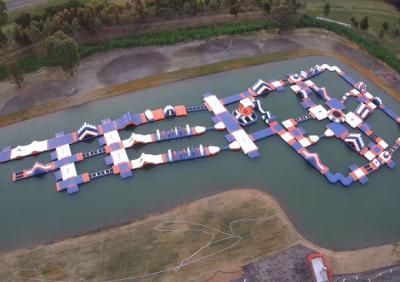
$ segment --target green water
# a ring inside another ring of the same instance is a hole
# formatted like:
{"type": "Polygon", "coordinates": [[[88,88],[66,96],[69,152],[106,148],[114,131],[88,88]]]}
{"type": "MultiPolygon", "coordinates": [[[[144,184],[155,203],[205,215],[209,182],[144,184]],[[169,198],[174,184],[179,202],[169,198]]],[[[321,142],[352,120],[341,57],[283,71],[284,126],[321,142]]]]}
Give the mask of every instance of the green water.
{"type": "MultiPolygon", "coordinates": [[[[322,246],[333,249],[350,249],[391,242],[400,239],[400,203],[399,167],[392,170],[385,168],[369,177],[370,181],[367,185],[354,184],[348,188],[330,184],[278,137],[274,136],[258,143],[262,156],[253,161],[239,152],[222,152],[218,157],[148,168],[134,173],[134,177],[124,180],[116,176],[109,176],[81,186],[80,192],[72,196],[55,192],[55,182],[53,173],[15,183],[11,182],[11,172],[32,166],[34,161],[50,162],[49,153],[0,165],[0,252],[24,246],[29,246],[70,235],[120,223],[180,205],[185,202],[231,189],[252,187],[267,191],[276,197],[298,229],[306,238],[322,246]]],[[[370,82],[334,59],[325,57],[308,57],[299,59],[262,65],[184,81],[153,88],[111,99],[96,102],[16,124],[0,129],[0,146],[23,144],[50,137],[62,130],[68,132],[77,128],[85,121],[98,124],[104,117],[119,118],[125,111],[141,112],[148,108],[152,109],[169,104],[183,104],[190,105],[202,103],[201,93],[210,92],[222,97],[238,93],[259,79],[283,78],[286,73],[295,72],[316,64],[326,63],[339,66],[355,78],[366,81],[370,92],[381,97],[395,112],[400,112],[400,105],[370,82]]],[[[323,140],[310,150],[320,153],[323,161],[331,167],[333,171],[347,172],[347,167],[353,163],[362,164],[366,162],[338,140],[323,140]]],[[[180,149],[190,145],[227,145],[222,133],[212,132],[199,137],[178,141],[148,145],[128,150],[129,158],[137,158],[141,152],[159,153],[171,149],[180,149]]],[[[276,114],[279,121],[306,113],[290,90],[281,93],[268,95],[263,101],[264,107],[276,114]]],[[[209,113],[194,113],[187,117],[141,126],[134,130],[140,133],[149,133],[158,128],[166,129],[183,124],[212,126],[209,113]]],[[[383,113],[376,112],[368,121],[391,146],[399,133],[399,127],[383,113]]],[[[327,87],[332,96],[339,97],[350,87],[334,73],[325,73],[312,80],[319,85],[327,87]]],[[[105,167],[103,155],[77,164],[78,173],[98,170],[105,167]]],[[[301,125],[311,134],[324,132],[323,123],[309,121],[301,125]]],[[[97,141],[72,146],[73,153],[97,147],[97,141]]],[[[130,133],[131,129],[120,133],[125,139],[130,133]]],[[[254,126],[250,131],[262,128],[260,124],[254,126]]],[[[352,111],[357,103],[349,102],[352,111]]],[[[400,161],[398,152],[395,156],[395,161],[400,161]]]]}

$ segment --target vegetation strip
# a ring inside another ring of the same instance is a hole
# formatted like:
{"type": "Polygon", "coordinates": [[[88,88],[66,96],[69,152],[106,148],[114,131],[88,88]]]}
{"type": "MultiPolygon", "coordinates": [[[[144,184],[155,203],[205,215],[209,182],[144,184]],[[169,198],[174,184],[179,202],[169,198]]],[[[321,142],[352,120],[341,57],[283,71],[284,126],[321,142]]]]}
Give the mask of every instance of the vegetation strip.
{"type": "MultiPolygon", "coordinates": [[[[209,38],[214,36],[239,34],[256,31],[273,29],[277,26],[272,22],[267,20],[263,21],[258,20],[256,21],[249,21],[234,23],[228,23],[219,25],[190,29],[184,29],[173,31],[168,31],[157,33],[140,35],[136,35],[112,39],[101,43],[89,45],[81,45],[79,48],[79,54],[81,59],[96,53],[101,52],[108,51],[119,48],[128,48],[155,45],[164,45],[173,44],[184,41],[209,38]]],[[[304,28],[308,27],[321,28],[332,31],[349,39],[365,49],[372,55],[381,60],[390,66],[396,71],[400,73],[400,60],[392,53],[379,44],[368,39],[359,34],[354,30],[332,22],[328,22],[305,16],[295,23],[295,28],[304,28]]],[[[23,73],[28,73],[37,70],[42,67],[55,65],[53,62],[44,56],[32,56],[21,60],[18,64],[23,73]]],[[[0,65],[0,81],[9,77],[10,73],[6,65],[0,65]]]]}
{"type": "Polygon", "coordinates": [[[324,55],[333,57],[349,65],[354,69],[372,81],[386,92],[395,98],[400,100],[399,94],[381,79],[359,64],[352,59],[339,53],[330,52],[312,49],[297,49],[299,50],[273,53],[247,58],[221,62],[213,64],[175,71],[131,81],[126,83],[111,86],[98,89],[75,96],[58,100],[31,108],[31,109],[2,116],[0,120],[0,127],[2,127],[28,119],[51,113],[71,107],[82,105],[97,100],[104,99],[160,85],[197,77],[241,68],[271,62],[290,59],[307,56],[311,56],[324,55]]]}

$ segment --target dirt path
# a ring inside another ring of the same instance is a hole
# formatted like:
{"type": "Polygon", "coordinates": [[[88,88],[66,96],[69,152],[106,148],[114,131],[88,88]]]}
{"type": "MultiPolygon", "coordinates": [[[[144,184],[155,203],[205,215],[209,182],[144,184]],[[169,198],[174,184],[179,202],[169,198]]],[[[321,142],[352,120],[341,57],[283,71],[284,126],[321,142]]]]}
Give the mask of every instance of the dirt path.
{"type": "Polygon", "coordinates": [[[6,4],[8,10],[11,10],[19,8],[30,5],[40,2],[44,1],[42,0],[9,0],[11,1],[7,1],[6,4]]]}
{"type": "Polygon", "coordinates": [[[112,85],[122,83],[168,72],[231,60],[250,57],[258,55],[309,48],[321,50],[321,52],[335,52],[353,58],[356,62],[375,73],[394,89],[400,90],[400,79],[397,74],[386,66],[372,58],[352,43],[331,33],[320,30],[306,29],[298,30],[293,33],[281,36],[273,32],[260,32],[239,36],[215,38],[182,43],[170,46],[156,46],[113,51],[105,53],[97,54],[81,61],[77,74],[73,77],[68,76],[58,68],[46,68],[25,77],[25,86],[19,90],[8,82],[0,82],[0,115],[23,111],[41,105],[68,97],[74,87],[80,91],[77,95],[112,85]]]}

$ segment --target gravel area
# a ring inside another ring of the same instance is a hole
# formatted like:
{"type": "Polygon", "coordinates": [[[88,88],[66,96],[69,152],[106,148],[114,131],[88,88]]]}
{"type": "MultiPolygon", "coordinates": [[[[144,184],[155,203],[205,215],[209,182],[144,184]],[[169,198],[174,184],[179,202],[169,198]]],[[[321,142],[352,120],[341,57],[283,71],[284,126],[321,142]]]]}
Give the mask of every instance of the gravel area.
{"type": "Polygon", "coordinates": [[[263,259],[245,266],[244,269],[245,274],[242,279],[242,281],[250,282],[261,281],[300,282],[311,281],[312,277],[307,267],[307,256],[315,251],[300,245],[295,246],[277,254],[263,259]]]}
{"type": "Polygon", "coordinates": [[[400,265],[390,267],[381,269],[379,269],[365,272],[361,273],[352,274],[338,275],[334,277],[334,281],[337,282],[341,282],[364,281],[369,281],[367,282],[375,281],[396,282],[400,281],[400,265]]]}

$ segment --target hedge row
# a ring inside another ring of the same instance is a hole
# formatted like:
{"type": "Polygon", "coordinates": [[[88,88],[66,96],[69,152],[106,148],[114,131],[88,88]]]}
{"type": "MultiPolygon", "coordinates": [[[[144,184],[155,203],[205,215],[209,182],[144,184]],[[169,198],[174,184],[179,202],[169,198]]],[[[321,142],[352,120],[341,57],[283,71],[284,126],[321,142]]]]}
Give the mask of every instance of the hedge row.
{"type": "Polygon", "coordinates": [[[372,55],[384,62],[390,66],[395,70],[400,73],[400,61],[394,54],[383,47],[383,46],[376,42],[374,42],[357,33],[357,31],[335,23],[318,20],[314,18],[304,17],[298,22],[297,26],[298,28],[307,27],[311,27],[322,28],[334,32],[347,38],[364,48],[372,55]]]}
{"type": "MultiPolygon", "coordinates": [[[[80,59],[98,52],[102,52],[112,50],[118,48],[127,48],[154,45],[161,45],[174,44],[183,41],[208,38],[209,37],[221,35],[231,35],[254,31],[271,28],[272,24],[265,21],[252,21],[248,22],[231,23],[192,29],[185,29],[173,31],[169,31],[151,34],[138,35],[112,39],[108,41],[92,45],[84,45],[80,46],[80,59]]],[[[31,56],[20,61],[19,64],[24,73],[32,72],[42,67],[50,65],[44,56],[31,56]]],[[[0,80],[6,79],[9,75],[6,65],[0,65],[0,80]]]]}
{"type": "MultiPolygon", "coordinates": [[[[118,48],[127,48],[152,45],[161,45],[174,44],[178,42],[199,39],[203,39],[220,35],[231,35],[266,29],[270,29],[274,27],[273,23],[266,21],[248,21],[250,22],[231,23],[192,29],[186,29],[149,34],[130,36],[112,39],[108,41],[91,45],[84,45],[80,46],[80,57],[83,58],[98,52],[102,52],[112,50],[118,48]]],[[[297,28],[311,27],[322,28],[332,31],[349,39],[355,42],[366,49],[369,53],[391,66],[395,70],[400,73],[400,60],[392,53],[378,43],[373,42],[359,34],[354,30],[335,23],[322,21],[305,16],[296,23],[297,28]]],[[[32,72],[42,67],[51,65],[44,56],[33,56],[18,62],[24,73],[32,72]]],[[[9,75],[6,65],[0,65],[0,80],[6,79],[9,75]]]]}
{"type": "Polygon", "coordinates": [[[84,45],[80,47],[80,56],[83,58],[98,52],[107,51],[118,48],[127,48],[152,45],[166,45],[173,44],[184,41],[208,38],[213,36],[224,35],[231,35],[272,28],[272,23],[265,21],[250,21],[252,22],[231,23],[192,29],[186,29],[174,31],[168,31],[155,34],[149,34],[112,39],[106,42],[92,45],[84,45]]]}

